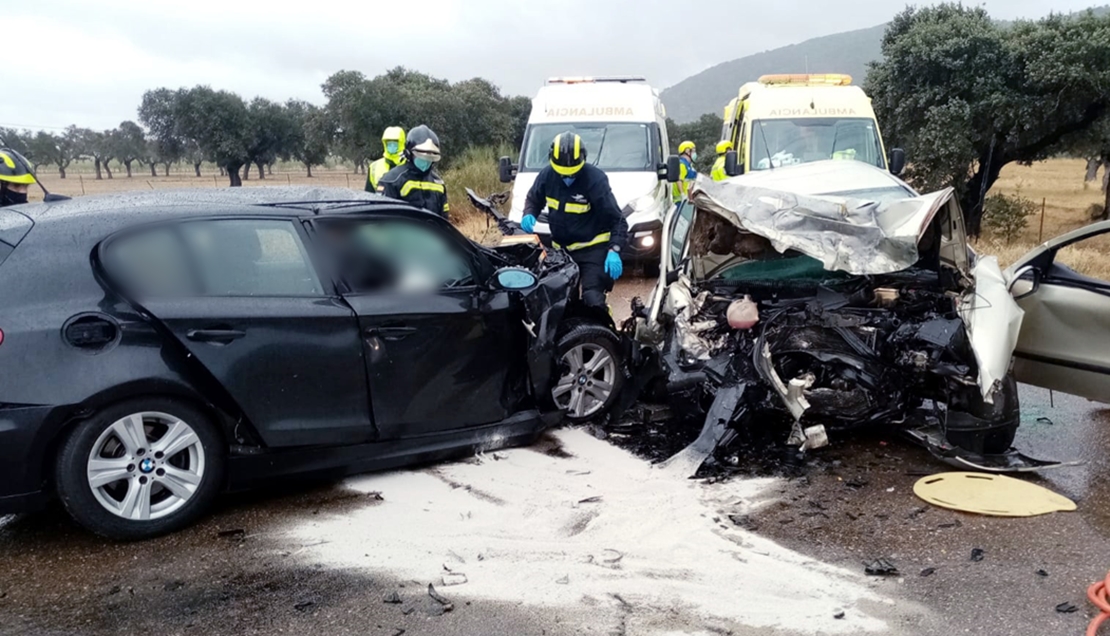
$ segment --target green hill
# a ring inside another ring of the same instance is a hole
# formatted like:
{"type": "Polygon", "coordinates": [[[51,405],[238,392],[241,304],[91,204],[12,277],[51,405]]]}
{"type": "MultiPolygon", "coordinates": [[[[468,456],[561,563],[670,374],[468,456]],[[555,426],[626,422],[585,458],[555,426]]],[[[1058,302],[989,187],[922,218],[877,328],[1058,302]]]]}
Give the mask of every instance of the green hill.
{"type": "Polygon", "coordinates": [[[735,97],[740,85],[768,73],[806,73],[816,73],[846,73],[852,75],[854,83],[861,84],[865,78],[867,63],[879,58],[885,25],[880,25],[871,28],[825,36],[719,64],[664,90],[661,95],[670,117],[679,123],[691,122],[706,113],[720,114],[728,101],[735,97]]]}

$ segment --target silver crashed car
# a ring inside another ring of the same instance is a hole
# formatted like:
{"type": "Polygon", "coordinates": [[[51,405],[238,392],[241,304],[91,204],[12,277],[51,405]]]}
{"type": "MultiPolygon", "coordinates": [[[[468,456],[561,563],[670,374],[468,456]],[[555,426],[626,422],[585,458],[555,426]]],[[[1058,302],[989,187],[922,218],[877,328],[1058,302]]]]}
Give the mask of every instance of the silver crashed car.
{"type": "MultiPolygon", "coordinates": [[[[1090,333],[1105,333],[1105,316],[1110,316],[1110,283],[1084,278],[1054,261],[1058,243],[1050,241],[1003,274],[994,256],[977,256],[967,245],[961,211],[951,188],[922,196],[889,172],[855,161],[826,161],[751,173],[719,182],[698,178],[687,201],[675,207],[664,224],[660,280],[635,325],[635,339],[652,352],[675,410],[706,414],[701,437],[667,462],[678,471],[692,474],[716,448],[728,445],[738,430],[753,422],[781,422],[783,442],[805,450],[826,445],[840,431],[867,426],[897,428],[951,464],[990,471],[1035,470],[1061,464],[1026,457],[1011,447],[1020,419],[1016,380],[1107,400],[1110,351],[1090,355],[1090,333]],[[1065,319],[1065,313],[1084,312],[1077,323],[1065,319]]],[[[1060,238],[1064,244],[1110,230],[1110,222],[1060,238]]]]}

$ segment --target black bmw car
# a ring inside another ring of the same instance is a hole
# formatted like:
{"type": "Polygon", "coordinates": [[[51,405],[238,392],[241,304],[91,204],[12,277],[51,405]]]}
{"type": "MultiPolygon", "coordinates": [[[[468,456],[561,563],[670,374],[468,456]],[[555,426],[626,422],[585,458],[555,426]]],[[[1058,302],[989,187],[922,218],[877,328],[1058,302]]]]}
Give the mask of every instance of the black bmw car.
{"type": "Polygon", "coordinates": [[[563,255],[523,241],[488,249],[470,241],[439,217],[375,195],[321,188],[261,188],[138,193],[11,207],[0,212],[0,514],[35,509],[56,495],[76,521],[105,537],[139,539],[178,529],[199,517],[222,490],[247,488],[267,478],[307,474],[339,475],[393,467],[526,442],[566,415],[582,420],[610,406],[623,378],[617,337],[607,316],[588,316],[573,300],[579,272],[563,255]]]}

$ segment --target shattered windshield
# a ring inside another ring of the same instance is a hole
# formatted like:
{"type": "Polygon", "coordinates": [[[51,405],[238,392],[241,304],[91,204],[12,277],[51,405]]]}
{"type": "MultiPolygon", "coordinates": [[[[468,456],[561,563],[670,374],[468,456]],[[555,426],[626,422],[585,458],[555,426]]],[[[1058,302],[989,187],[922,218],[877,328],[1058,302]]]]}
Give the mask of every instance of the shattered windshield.
{"type": "Polygon", "coordinates": [[[885,160],[882,155],[880,139],[874,120],[865,118],[799,118],[789,119],[755,120],[751,135],[753,169],[760,170],[783,166],[833,159],[861,161],[885,169],[885,160]]]}
{"type": "Polygon", "coordinates": [[[548,156],[552,140],[560,133],[570,131],[581,136],[587,151],[587,161],[607,172],[622,171],[654,171],[651,153],[651,142],[650,125],[645,123],[579,123],[544,124],[529,126],[520,171],[537,171],[548,165],[548,156]]]}

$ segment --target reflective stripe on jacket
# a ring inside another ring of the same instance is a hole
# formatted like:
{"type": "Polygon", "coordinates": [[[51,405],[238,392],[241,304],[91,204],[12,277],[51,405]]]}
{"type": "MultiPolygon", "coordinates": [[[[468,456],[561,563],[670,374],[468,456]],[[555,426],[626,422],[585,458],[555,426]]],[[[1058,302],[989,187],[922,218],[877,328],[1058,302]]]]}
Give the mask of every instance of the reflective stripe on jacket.
{"type": "Polygon", "coordinates": [[[406,163],[394,168],[380,178],[376,192],[388,197],[401,200],[412,205],[448,218],[449,207],[445,184],[434,169],[426,173],[418,171],[413,164],[406,163]]]}

